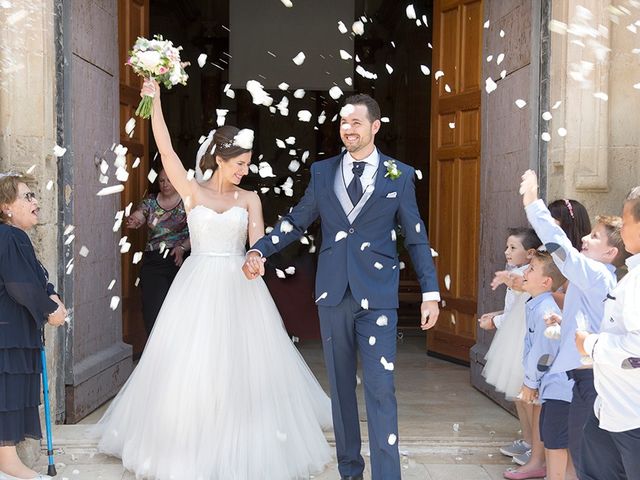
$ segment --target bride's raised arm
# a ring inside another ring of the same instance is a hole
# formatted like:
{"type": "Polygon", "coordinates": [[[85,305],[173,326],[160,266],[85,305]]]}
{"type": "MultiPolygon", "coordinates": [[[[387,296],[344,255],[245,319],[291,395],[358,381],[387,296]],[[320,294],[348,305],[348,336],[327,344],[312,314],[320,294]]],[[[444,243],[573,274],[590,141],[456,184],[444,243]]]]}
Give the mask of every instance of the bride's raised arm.
{"type": "Polygon", "coordinates": [[[197,182],[191,181],[187,178],[187,173],[180,159],[172,147],[171,139],[162,112],[160,97],[160,88],[158,84],[155,80],[145,80],[141,93],[141,95],[150,94],[153,96],[153,107],[151,119],[151,124],[154,137],[162,162],[165,171],[171,183],[179,194],[184,199],[192,195],[193,189],[197,187],[197,182]]]}

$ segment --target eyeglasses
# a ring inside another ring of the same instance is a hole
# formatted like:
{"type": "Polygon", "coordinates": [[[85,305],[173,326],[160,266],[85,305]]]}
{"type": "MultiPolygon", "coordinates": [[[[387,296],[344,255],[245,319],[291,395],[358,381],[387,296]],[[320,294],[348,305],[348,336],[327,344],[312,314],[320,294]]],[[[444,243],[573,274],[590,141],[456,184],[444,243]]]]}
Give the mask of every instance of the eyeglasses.
{"type": "Polygon", "coordinates": [[[36,195],[35,193],[30,191],[24,194],[24,198],[30,203],[33,203],[34,200],[36,200],[36,195]]]}

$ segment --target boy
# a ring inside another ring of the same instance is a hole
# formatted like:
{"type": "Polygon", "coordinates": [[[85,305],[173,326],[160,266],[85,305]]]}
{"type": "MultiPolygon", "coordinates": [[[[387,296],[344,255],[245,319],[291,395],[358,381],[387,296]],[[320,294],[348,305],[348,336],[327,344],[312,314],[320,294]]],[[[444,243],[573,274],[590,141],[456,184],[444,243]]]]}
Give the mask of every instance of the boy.
{"type": "Polygon", "coordinates": [[[623,209],[621,234],[627,251],[633,255],[626,261],[630,271],[607,297],[605,304],[605,314],[598,334],[581,331],[576,332],[576,345],[579,352],[592,358],[594,369],[594,382],[598,395],[594,408],[585,426],[582,447],[582,465],[584,472],[583,480],[640,480],[640,386],[640,186],[636,186],[627,196],[623,209]]]}
{"type": "MultiPolygon", "coordinates": [[[[568,455],[568,409],[571,399],[573,382],[563,373],[549,373],[549,368],[558,352],[560,344],[558,339],[547,338],[544,334],[545,328],[545,317],[552,313],[559,314],[560,311],[551,293],[561,286],[565,280],[548,252],[544,251],[536,251],[524,275],[523,289],[533,297],[526,304],[526,330],[523,361],[525,373],[524,383],[520,394],[523,402],[534,403],[532,425],[539,426],[539,435],[544,445],[546,462],[547,479],[564,479],[567,471],[571,474],[573,468],[568,455]]],[[[528,469],[526,465],[519,469],[505,472],[504,476],[508,479],[538,478],[544,476],[544,468],[528,469]]]]}

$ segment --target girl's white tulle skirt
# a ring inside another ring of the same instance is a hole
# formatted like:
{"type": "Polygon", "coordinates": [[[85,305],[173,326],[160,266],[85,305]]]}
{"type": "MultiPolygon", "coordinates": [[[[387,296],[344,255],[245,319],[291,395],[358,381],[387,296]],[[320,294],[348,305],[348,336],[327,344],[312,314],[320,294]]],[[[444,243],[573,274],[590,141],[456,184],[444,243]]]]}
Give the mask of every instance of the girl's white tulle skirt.
{"type": "Polygon", "coordinates": [[[526,300],[530,297],[521,294],[515,301],[510,311],[506,314],[500,327],[496,332],[485,358],[486,362],[482,374],[490,385],[494,386],[496,391],[504,393],[507,398],[513,400],[519,393],[523,384],[524,377],[523,358],[525,331],[526,333],[525,306],[526,300]]]}
{"type": "Polygon", "coordinates": [[[304,478],[321,471],[331,459],[331,453],[323,432],[331,423],[330,401],[284,330],[281,318],[263,280],[247,281],[241,271],[243,257],[190,256],[185,262],[174,281],[161,310],[138,366],[93,431],[99,438],[99,451],[121,458],[124,466],[139,478],[188,480],[286,480],[304,478]]]}

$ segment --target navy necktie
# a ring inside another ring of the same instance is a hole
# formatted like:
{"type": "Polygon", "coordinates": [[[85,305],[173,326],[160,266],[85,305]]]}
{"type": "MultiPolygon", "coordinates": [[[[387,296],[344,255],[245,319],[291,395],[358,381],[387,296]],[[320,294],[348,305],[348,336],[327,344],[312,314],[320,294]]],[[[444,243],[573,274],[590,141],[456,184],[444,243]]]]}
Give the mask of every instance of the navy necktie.
{"type": "Polygon", "coordinates": [[[352,166],[353,178],[347,188],[347,191],[352,204],[355,206],[361,198],[363,194],[362,184],[360,178],[363,173],[367,162],[361,161],[354,161],[352,166]]]}

